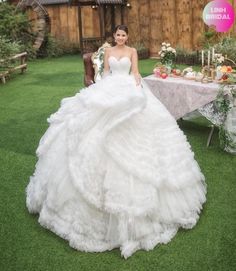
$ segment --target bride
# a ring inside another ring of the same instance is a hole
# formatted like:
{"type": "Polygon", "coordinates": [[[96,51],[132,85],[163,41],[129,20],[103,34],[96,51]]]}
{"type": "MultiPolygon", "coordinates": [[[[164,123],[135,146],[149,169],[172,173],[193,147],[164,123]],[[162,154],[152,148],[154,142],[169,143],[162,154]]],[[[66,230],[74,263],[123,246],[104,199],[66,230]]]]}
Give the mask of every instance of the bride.
{"type": "Polygon", "coordinates": [[[104,78],[95,84],[82,90],[73,97],[63,99],[59,110],[48,118],[50,126],[40,141],[37,151],[38,160],[34,174],[30,179],[27,189],[27,206],[30,213],[39,213],[39,223],[63,238],[69,241],[70,246],[80,251],[93,252],[98,252],[120,248],[122,256],[126,259],[139,249],[152,250],[157,244],[169,242],[177,232],[180,227],[187,229],[193,228],[197,222],[202,205],[205,201],[206,183],[185,136],[174,119],[163,105],[152,94],[141,78],[138,69],[137,51],[127,46],[128,30],[126,26],[120,25],[116,27],[114,37],[117,45],[106,50],[104,61],[104,78]]]}

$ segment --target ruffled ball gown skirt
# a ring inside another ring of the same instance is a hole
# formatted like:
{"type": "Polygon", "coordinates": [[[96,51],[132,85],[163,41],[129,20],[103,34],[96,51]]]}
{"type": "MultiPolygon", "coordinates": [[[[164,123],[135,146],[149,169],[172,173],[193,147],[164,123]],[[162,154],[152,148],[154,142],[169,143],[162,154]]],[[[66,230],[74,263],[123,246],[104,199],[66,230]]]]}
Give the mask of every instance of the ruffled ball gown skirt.
{"type": "Polygon", "coordinates": [[[131,63],[128,57],[124,57],[119,60],[110,56],[109,60],[111,74],[92,86],[84,89],[73,97],[63,99],[59,110],[49,118],[50,126],[40,141],[37,151],[38,160],[34,174],[31,178],[27,190],[27,208],[32,213],[39,213],[39,223],[63,238],[69,241],[70,246],[82,251],[93,252],[100,252],[120,247],[122,255],[126,258],[139,249],[151,250],[159,243],[168,243],[180,227],[188,229],[193,227],[197,222],[202,205],[205,201],[206,185],[202,174],[184,134],[179,128],[176,122],[167,110],[152,94],[143,81],[141,86],[136,86],[134,78],[129,73],[131,63]]]}

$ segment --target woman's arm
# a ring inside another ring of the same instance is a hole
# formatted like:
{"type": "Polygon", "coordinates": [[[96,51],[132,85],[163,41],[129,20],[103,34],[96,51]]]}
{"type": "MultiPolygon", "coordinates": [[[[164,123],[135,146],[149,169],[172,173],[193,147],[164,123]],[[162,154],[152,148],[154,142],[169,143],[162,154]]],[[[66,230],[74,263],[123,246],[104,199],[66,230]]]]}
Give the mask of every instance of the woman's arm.
{"type": "Polygon", "coordinates": [[[131,69],[131,73],[134,75],[136,83],[137,86],[141,84],[141,76],[139,72],[138,65],[138,57],[137,50],[134,48],[132,48],[131,63],[132,61],[131,69]]]}

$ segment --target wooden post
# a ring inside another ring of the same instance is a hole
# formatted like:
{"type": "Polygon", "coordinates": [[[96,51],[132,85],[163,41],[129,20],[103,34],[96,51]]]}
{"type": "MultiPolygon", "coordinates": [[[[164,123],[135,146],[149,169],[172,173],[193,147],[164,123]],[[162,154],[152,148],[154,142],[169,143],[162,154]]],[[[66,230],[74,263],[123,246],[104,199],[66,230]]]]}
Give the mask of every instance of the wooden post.
{"type": "Polygon", "coordinates": [[[124,6],[123,3],[120,7],[120,11],[121,9],[120,13],[121,11],[121,24],[124,24],[124,6]]]}
{"type": "Polygon", "coordinates": [[[111,33],[113,33],[115,26],[115,7],[113,4],[111,7],[111,30],[110,28],[111,33]]]}
{"type": "Polygon", "coordinates": [[[100,29],[100,37],[102,44],[104,40],[104,5],[99,5],[99,13],[100,29]]]}
{"type": "Polygon", "coordinates": [[[160,1],[161,0],[151,0],[150,3],[150,23],[149,27],[150,43],[149,48],[151,57],[152,56],[158,57],[158,52],[160,49],[161,43],[164,41],[162,35],[162,30],[161,32],[162,26],[162,7],[160,1]]]}
{"type": "Polygon", "coordinates": [[[79,40],[81,52],[82,55],[84,50],[83,46],[83,42],[82,37],[83,36],[82,31],[82,20],[81,7],[79,1],[78,3],[78,18],[79,34],[79,40]]]}

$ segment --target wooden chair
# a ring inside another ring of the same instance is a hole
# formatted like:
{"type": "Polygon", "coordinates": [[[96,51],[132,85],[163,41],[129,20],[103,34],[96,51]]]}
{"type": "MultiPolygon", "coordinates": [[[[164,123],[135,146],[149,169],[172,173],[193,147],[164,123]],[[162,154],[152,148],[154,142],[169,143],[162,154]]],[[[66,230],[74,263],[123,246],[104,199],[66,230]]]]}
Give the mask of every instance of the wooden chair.
{"type": "Polygon", "coordinates": [[[92,57],[93,53],[85,53],[84,55],[83,53],[84,70],[84,85],[87,87],[92,84],[94,83],[94,76],[95,74],[91,57],[92,57]]]}

